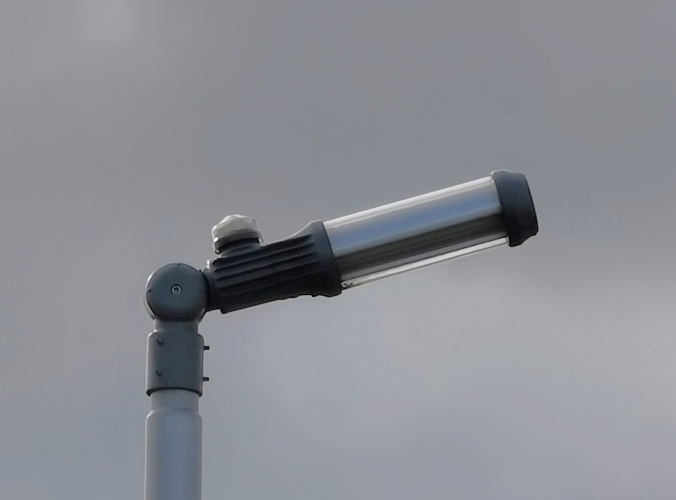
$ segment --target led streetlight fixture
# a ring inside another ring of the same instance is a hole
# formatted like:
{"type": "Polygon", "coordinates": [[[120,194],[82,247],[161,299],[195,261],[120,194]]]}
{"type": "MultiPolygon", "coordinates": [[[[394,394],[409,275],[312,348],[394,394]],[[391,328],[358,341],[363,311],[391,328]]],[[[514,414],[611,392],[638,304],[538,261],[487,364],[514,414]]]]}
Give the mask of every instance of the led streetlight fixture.
{"type": "Polygon", "coordinates": [[[332,297],[349,288],[406,271],[503,245],[517,246],[538,232],[536,213],[525,175],[499,170],[482,179],[325,222],[312,222],[300,231],[284,240],[265,245],[253,219],[241,216],[228,216],[212,230],[214,249],[218,255],[201,272],[184,264],[171,264],[158,269],[148,280],[145,297],[147,310],[155,320],[155,330],[148,339],[147,392],[151,398],[151,409],[146,422],[146,500],[201,500],[201,418],[198,411],[198,399],[202,394],[204,341],[196,329],[205,313],[217,309],[224,313],[282,299],[306,295],[332,297]]]}

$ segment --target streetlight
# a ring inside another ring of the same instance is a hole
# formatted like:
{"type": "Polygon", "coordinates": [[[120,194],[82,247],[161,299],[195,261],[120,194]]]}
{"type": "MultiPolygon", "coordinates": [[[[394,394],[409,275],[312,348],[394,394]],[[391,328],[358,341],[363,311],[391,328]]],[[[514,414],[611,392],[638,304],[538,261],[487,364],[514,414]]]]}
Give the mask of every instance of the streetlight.
{"type": "Polygon", "coordinates": [[[171,264],[158,269],[147,281],[145,300],[147,310],[155,322],[155,330],[148,336],[146,392],[151,397],[151,410],[146,421],[145,500],[201,500],[202,423],[197,406],[203,387],[203,353],[207,348],[197,328],[206,311],[218,310],[224,313],[272,301],[305,295],[330,297],[356,286],[403,272],[503,245],[517,246],[538,232],[536,213],[525,175],[498,170],[489,177],[325,222],[314,221],[287,239],[265,245],[253,219],[236,215],[227,217],[212,229],[214,249],[218,256],[200,271],[184,264],[171,264]]]}

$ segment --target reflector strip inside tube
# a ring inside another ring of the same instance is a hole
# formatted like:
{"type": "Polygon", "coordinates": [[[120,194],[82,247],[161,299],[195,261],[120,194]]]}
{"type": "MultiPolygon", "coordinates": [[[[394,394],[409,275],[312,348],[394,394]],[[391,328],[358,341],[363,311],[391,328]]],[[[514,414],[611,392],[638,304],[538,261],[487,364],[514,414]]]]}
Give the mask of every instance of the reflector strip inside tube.
{"type": "Polygon", "coordinates": [[[474,254],[504,245],[508,244],[507,237],[466,248],[453,252],[447,253],[408,264],[356,278],[343,282],[343,288],[347,289],[367,283],[424,267],[474,254]]]}

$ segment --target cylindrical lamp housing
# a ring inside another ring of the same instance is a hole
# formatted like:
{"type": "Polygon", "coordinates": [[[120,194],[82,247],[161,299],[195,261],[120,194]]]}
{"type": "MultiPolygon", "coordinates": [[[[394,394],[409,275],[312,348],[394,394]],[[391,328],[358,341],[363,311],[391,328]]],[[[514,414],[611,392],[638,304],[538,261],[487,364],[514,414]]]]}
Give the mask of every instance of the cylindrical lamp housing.
{"type": "Polygon", "coordinates": [[[538,226],[534,205],[524,174],[496,171],[489,177],[322,223],[316,220],[297,233],[281,241],[262,245],[258,236],[226,242],[229,234],[220,234],[219,239],[228,243],[219,247],[219,257],[210,261],[202,272],[209,288],[207,310],[219,309],[224,313],[273,301],[306,295],[331,297],[340,294],[343,289],[435,263],[459,257],[505,244],[516,247],[538,232],[538,226]]]}
{"type": "Polygon", "coordinates": [[[538,232],[537,218],[531,194],[525,176],[519,173],[496,171],[488,177],[325,222],[324,226],[339,270],[343,288],[347,288],[410,270],[506,244],[517,246],[538,232]]]}

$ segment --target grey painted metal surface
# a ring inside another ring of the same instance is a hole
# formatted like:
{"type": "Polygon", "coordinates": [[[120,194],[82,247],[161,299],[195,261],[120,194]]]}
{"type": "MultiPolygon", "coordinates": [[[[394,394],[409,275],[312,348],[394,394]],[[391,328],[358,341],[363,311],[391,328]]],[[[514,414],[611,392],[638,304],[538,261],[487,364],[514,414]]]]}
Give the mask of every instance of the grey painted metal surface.
{"type": "Polygon", "coordinates": [[[196,392],[181,390],[160,390],[151,394],[151,410],[146,420],[145,500],[200,500],[202,479],[202,420],[198,412],[199,396],[196,392]]]}
{"type": "Polygon", "coordinates": [[[325,226],[344,286],[349,287],[396,273],[395,269],[402,271],[441,261],[440,256],[460,252],[475,247],[479,251],[504,243],[507,234],[501,216],[502,208],[495,185],[491,176],[478,180],[379,207],[325,222],[325,226]]]}
{"type": "Polygon", "coordinates": [[[202,336],[198,334],[198,325],[205,313],[208,297],[206,281],[202,273],[185,264],[170,264],[157,270],[148,280],[145,299],[148,312],[155,320],[155,331],[148,337],[147,366],[147,391],[151,399],[151,409],[146,420],[145,500],[201,500],[202,440],[202,423],[197,402],[202,393],[204,344],[202,336]]]}

